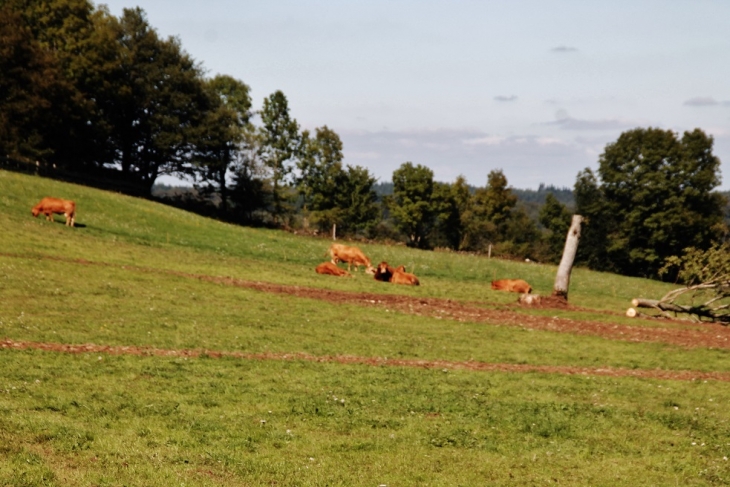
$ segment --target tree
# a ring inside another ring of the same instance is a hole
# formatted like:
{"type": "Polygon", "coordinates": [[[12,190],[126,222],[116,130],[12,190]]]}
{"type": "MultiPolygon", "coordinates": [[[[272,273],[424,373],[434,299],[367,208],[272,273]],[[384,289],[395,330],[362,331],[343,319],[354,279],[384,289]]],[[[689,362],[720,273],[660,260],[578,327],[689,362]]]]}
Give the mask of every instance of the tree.
{"type": "Polygon", "coordinates": [[[238,154],[244,139],[244,133],[250,123],[251,111],[251,101],[248,85],[227,75],[218,75],[207,82],[212,109],[208,111],[200,128],[201,132],[197,138],[196,157],[198,161],[198,173],[204,184],[201,189],[204,194],[218,194],[220,198],[220,212],[225,216],[228,211],[229,189],[228,181],[238,159],[238,154]]]}
{"type": "Polygon", "coordinates": [[[322,229],[330,226],[340,220],[339,209],[337,202],[338,191],[342,191],[342,185],[346,176],[342,164],[343,156],[342,151],[343,145],[338,135],[332,130],[326,126],[315,129],[316,137],[311,139],[308,130],[302,133],[302,150],[298,165],[300,175],[297,179],[297,188],[303,200],[303,210],[306,216],[311,216],[314,222],[319,225],[322,229]]]}
{"type": "Polygon", "coordinates": [[[712,154],[713,139],[698,129],[685,133],[680,140],[672,131],[651,128],[631,130],[622,134],[616,142],[607,145],[599,160],[600,184],[588,169],[580,174],[576,187],[577,212],[587,217],[586,240],[599,246],[588,257],[593,264],[625,274],[657,278],[659,268],[667,257],[679,254],[684,248],[693,247],[706,249],[722,234],[723,198],[712,191],[719,183],[719,159],[712,154]],[[606,259],[605,263],[595,262],[599,259],[606,259]]]}
{"type": "Polygon", "coordinates": [[[276,222],[280,222],[281,216],[287,211],[286,204],[287,196],[284,190],[293,169],[293,165],[301,149],[301,136],[299,132],[299,126],[295,119],[290,117],[287,98],[281,91],[277,91],[264,100],[263,107],[260,113],[262,123],[261,132],[262,136],[261,157],[265,166],[269,170],[272,183],[273,215],[276,222]]]}
{"type": "Polygon", "coordinates": [[[143,10],[137,9],[124,9],[122,17],[113,25],[119,50],[118,67],[104,101],[105,111],[112,127],[111,138],[115,153],[115,161],[126,175],[131,175],[149,189],[158,176],[165,174],[187,175],[192,172],[190,161],[207,111],[211,109],[209,105],[211,98],[206,90],[201,70],[188,54],[184,52],[176,38],[161,40],[149,24],[143,10]]]}
{"type": "MultiPolygon", "coordinates": [[[[104,13],[94,11],[93,5],[87,0],[7,0],[5,5],[21,17],[15,20],[15,28],[27,29],[33,40],[33,48],[44,52],[46,57],[54,61],[56,74],[45,73],[50,79],[61,80],[65,85],[62,91],[56,91],[53,102],[44,113],[44,123],[38,126],[46,143],[52,150],[44,157],[38,158],[59,167],[73,168],[98,163],[104,156],[105,133],[106,126],[100,122],[95,103],[97,96],[98,81],[102,78],[99,74],[107,64],[102,61],[102,53],[106,53],[112,43],[97,26],[96,20],[104,13]]],[[[48,85],[48,81],[37,80],[43,85],[48,85]]],[[[31,69],[33,63],[26,66],[31,69]]]]}
{"type": "Polygon", "coordinates": [[[339,189],[336,199],[338,207],[342,209],[342,217],[338,226],[345,232],[368,232],[377,222],[380,217],[380,210],[377,204],[377,196],[373,188],[375,179],[366,168],[348,165],[343,181],[339,189]]]}
{"type": "Polygon", "coordinates": [[[407,237],[409,246],[422,247],[427,247],[426,237],[432,228],[434,214],[431,202],[434,184],[433,179],[433,173],[429,168],[419,165],[414,166],[411,162],[405,162],[393,174],[393,195],[389,202],[390,213],[397,226],[407,237]]]}
{"type": "Polygon", "coordinates": [[[51,160],[58,152],[64,136],[66,123],[72,118],[73,106],[70,102],[75,89],[65,78],[59,64],[50,51],[44,48],[33,37],[31,29],[27,27],[21,15],[7,6],[0,7],[0,84],[0,155],[29,162],[51,160]]]}
{"type": "Polygon", "coordinates": [[[432,198],[432,204],[436,219],[432,233],[429,237],[429,241],[434,244],[458,250],[462,242],[463,230],[462,218],[467,209],[471,197],[469,188],[463,176],[458,176],[453,184],[435,182],[432,198]]]}
{"type": "Polygon", "coordinates": [[[506,240],[509,224],[517,199],[508,187],[507,179],[501,170],[493,170],[488,175],[487,186],[476,190],[464,215],[464,229],[463,248],[470,250],[484,250],[490,244],[506,240]]]}
{"type": "Polygon", "coordinates": [[[558,262],[562,255],[565,241],[565,237],[570,226],[571,219],[571,215],[566,206],[559,202],[552,193],[548,193],[545,200],[545,203],[540,210],[539,217],[539,222],[544,226],[547,231],[545,238],[548,248],[548,257],[551,262],[558,262]]]}

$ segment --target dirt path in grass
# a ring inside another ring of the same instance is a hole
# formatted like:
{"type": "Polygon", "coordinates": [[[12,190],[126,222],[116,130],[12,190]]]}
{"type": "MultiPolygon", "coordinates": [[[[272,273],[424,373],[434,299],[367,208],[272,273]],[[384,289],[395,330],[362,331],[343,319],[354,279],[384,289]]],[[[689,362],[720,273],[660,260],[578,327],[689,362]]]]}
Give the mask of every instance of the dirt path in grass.
{"type": "Polygon", "coordinates": [[[629,377],[668,380],[713,380],[730,382],[730,373],[693,371],[686,370],[632,369],[605,367],[587,367],[489,363],[473,361],[423,360],[411,359],[398,359],[374,357],[342,356],[316,356],[304,353],[252,353],[221,351],[184,349],[177,350],[146,347],[97,345],[93,344],[66,344],[17,341],[6,339],[0,341],[0,349],[10,349],[17,350],[34,349],[52,352],[79,354],[88,353],[118,355],[127,355],[195,358],[203,355],[214,358],[226,357],[253,360],[303,361],[322,363],[331,363],[364,365],[386,367],[407,367],[431,369],[494,372],[526,373],[530,372],[571,375],[629,377]]]}
{"type": "MultiPolygon", "coordinates": [[[[445,299],[344,291],[251,281],[226,277],[195,274],[163,269],[89,261],[82,259],[67,259],[55,257],[42,257],[0,253],[4,256],[21,258],[48,259],[78,264],[120,268],[132,271],[192,278],[219,284],[257,290],[268,293],[288,295],[340,304],[344,303],[441,319],[486,323],[493,325],[511,326],[537,330],[595,336],[620,341],[665,343],[688,348],[707,348],[730,349],[730,327],[711,323],[699,324],[677,321],[650,321],[636,326],[596,321],[583,321],[557,316],[542,316],[526,314],[517,304],[499,309],[490,309],[474,304],[445,299]],[[658,322],[666,326],[657,326],[658,322]]],[[[563,304],[560,309],[576,309],[563,304]]]]}

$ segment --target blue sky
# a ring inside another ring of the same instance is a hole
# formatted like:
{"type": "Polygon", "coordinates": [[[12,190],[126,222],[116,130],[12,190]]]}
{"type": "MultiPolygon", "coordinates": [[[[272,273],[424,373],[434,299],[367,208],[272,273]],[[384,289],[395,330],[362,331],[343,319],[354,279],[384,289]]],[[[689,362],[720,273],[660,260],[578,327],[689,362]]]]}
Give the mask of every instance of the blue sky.
{"type": "Polygon", "coordinates": [[[586,167],[596,169],[603,149],[623,131],[638,127],[657,127],[678,132],[700,128],[715,138],[714,153],[722,160],[723,189],[730,189],[730,2],[725,0],[615,0],[610,2],[561,0],[465,1],[355,1],[116,0],[103,2],[113,15],[120,16],[123,8],[141,7],[161,36],[178,36],[182,46],[211,75],[228,74],[250,85],[256,110],[274,90],[282,90],[288,98],[292,116],[307,130],[327,125],[343,139],[345,164],[366,166],[380,181],[389,181],[393,171],[406,161],[431,167],[437,180],[448,182],[463,174],[472,185],[483,186],[490,170],[502,169],[513,188],[536,188],[541,183],[572,187],[579,171],[586,167]]]}

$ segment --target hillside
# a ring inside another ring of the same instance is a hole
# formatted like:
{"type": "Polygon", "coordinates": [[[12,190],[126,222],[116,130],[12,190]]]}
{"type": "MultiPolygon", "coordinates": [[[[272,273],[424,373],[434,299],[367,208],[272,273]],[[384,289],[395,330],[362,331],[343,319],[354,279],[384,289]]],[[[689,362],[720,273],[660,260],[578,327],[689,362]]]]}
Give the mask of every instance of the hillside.
{"type": "Polygon", "coordinates": [[[0,386],[0,484],[17,485],[96,485],[532,485],[558,481],[561,485],[635,485],[638,478],[655,485],[720,485],[730,477],[726,405],[730,399],[730,329],[716,325],[625,318],[622,314],[632,297],[657,297],[672,288],[668,284],[574,269],[569,308],[518,308],[515,295],[490,290],[492,278],[523,277],[541,294],[550,293],[556,267],[460,254],[369,244],[360,247],[375,261],[403,264],[421,280],[419,288],[379,283],[361,272],[349,279],[316,275],[312,268],[324,260],[329,241],[282,232],[229,225],[146,200],[0,170],[0,305],[0,364],[5,380],[0,386]],[[29,210],[41,197],[51,195],[76,200],[78,228],[32,218],[29,210]]]}

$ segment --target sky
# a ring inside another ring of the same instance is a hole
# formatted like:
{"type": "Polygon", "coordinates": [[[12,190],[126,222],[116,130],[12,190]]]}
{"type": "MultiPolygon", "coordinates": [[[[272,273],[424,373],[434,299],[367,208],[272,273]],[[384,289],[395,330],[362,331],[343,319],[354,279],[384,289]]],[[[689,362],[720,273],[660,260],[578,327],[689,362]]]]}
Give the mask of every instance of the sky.
{"type": "Polygon", "coordinates": [[[255,110],[261,108],[264,98],[279,89],[287,96],[291,114],[304,130],[327,126],[342,138],[345,164],[364,166],[382,182],[391,180],[393,171],[406,161],[430,167],[436,181],[451,182],[461,174],[474,186],[485,186],[489,171],[502,169],[511,187],[536,190],[540,184],[573,188],[578,172],[586,168],[597,170],[599,155],[627,129],[654,127],[681,133],[698,127],[714,137],[714,154],[721,159],[722,190],[730,190],[730,2],[726,0],[628,0],[596,1],[574,0],[388,0],[110,0],[95,3],[107,5],[111,14],[121,16],[123,8],[140,7],[161,37],[177,36],[183,49],[202,66],[207,76],[227,74],[249,85],[255,110]]]}

